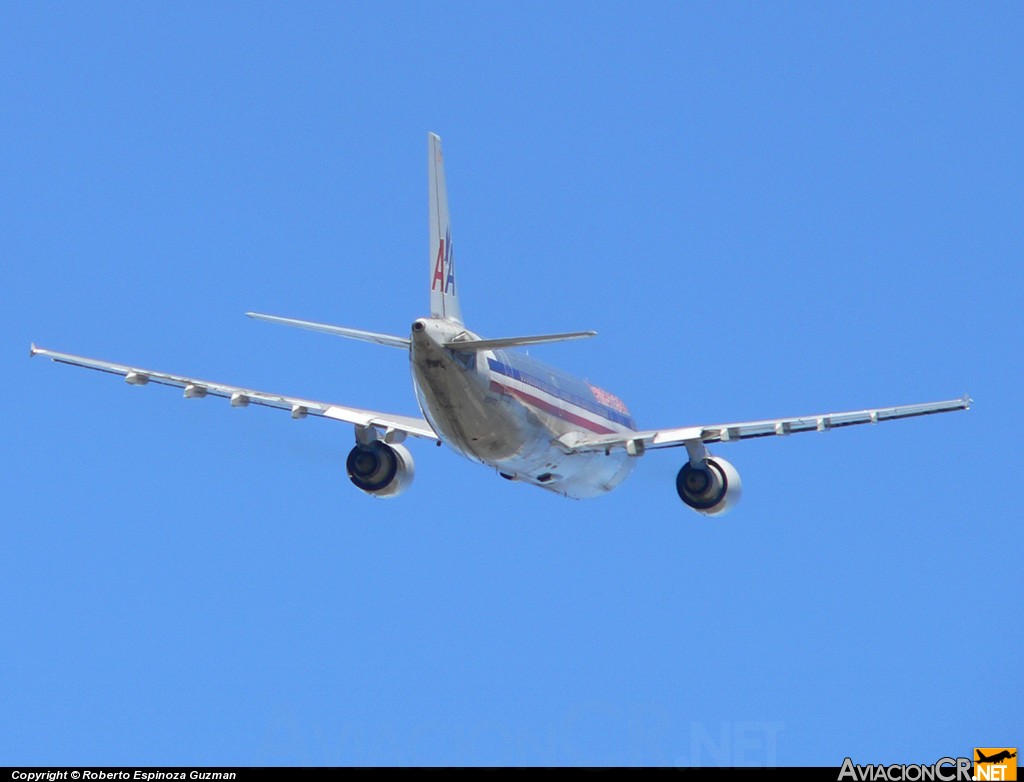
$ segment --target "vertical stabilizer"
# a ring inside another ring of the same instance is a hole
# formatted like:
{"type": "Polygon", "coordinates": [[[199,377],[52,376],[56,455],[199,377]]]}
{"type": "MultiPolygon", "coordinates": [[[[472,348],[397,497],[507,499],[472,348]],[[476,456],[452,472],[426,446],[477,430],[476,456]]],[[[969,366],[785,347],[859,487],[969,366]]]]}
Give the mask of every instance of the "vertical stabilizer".
{"type": "Polygon", "coordinates": [[[448,319],[462,324],[462,319],[459,303],[445,180],[444,165],[440,137],[432,133],[428,133],[429,226],[430,230],[430,285],[431,317],[448,319]]]}

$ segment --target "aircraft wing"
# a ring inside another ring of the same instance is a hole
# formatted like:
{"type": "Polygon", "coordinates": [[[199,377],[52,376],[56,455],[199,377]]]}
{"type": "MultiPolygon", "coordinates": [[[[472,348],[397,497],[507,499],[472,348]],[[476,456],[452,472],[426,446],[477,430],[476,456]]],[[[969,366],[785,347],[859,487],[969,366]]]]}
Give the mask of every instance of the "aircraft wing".
{"type": "Polygon", "coordinates": [[[429,439],[439,439],[427,421],[417,417],[397,415],[275,394],[173,374],[166,373],[38,348],[33,343],[30,354],[47,357],[57,362],[122,376],[131,385],[145,385],[151,383],[183,388],[185,398],[198,398],[212,396],[229,399],[233,407],[243,407],[253,404],[291,411],[292,418],[303,418],[311,414],[350,423],[360,427],[375,427],[429,439]]]}
{"type": "Polygon", "coordinates": [[[640,453],[644,450],[678,446],[691,442],[713,443],[726,442],[769,436],[783,436],[797,432],[822,431],[848,426],[968,409],[973,401],[966,395],[958,399],[902,406],[745,422],[651,430],[595,436],[572,433],[561,438],[561,443],[568,451],[579,452],[625,448],[631,453],[640,453]]]}

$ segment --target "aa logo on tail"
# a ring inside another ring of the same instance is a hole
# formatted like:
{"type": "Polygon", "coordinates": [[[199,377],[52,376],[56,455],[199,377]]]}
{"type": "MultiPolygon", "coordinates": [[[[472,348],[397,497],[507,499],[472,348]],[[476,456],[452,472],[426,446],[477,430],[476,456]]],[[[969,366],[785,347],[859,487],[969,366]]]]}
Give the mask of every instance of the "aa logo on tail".
{"type": "Polygon", "coordinates": [[[1016,748],[975,748],[975,761],[974,780],[986,780],[1011,781],[1017,779],[1017,763],[1015,759],[1017,754],[1016,748]]]}
{"type": "Polygon", "coordinates": [[[440,240],[431,287],[431,291],[440,289],[443,294],[455,293],[455,275],[450,228],[447,228],[445,237],[440,240]]]}

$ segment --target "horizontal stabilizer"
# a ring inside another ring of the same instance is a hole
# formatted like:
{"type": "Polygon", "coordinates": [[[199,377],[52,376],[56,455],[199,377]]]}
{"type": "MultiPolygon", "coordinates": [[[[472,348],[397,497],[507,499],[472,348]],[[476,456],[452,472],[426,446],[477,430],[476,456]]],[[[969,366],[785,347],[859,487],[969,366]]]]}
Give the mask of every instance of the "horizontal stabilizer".
{"type": "Polygon", "coordinates": [[[411,341],[407,338],[308,321],[258,313],[247,311],[246,315],[252,318],[269,322],[311,330],[357,340],[395,347],[408,349],[411,341]]]}
{"type": "Polygon", "coordinates": [[[591,331],[555,334],[527,336],[492,339],[475,339],[455,340],[444,344],[446,348],[462,351],[479,351],[523,346],[580,339],[596,336],[596,332],[591,331]]]}

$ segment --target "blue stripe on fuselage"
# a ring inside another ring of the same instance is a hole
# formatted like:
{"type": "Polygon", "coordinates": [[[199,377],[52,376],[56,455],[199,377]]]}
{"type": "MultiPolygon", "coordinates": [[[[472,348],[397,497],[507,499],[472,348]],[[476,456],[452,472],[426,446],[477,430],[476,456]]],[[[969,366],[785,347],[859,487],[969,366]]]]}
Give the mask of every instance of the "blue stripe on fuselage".
{"type": "MultiPolygon", "coordinates": [[[[593,398],[588,399],[564,389],[555,386],[512,364],[507,355],[504,362],[488,357],[488,363],[491,370],[506,377],[511,378],[543,391],[561,400],[628,428],[635,429],[635,423],[631,416],[608,406],[602,405],[593,398]]],[[[580,386],[581,390],[588,387],[582,381],[559,374],[558,379],[568,384],[580,386]]],[[[544,367],[538,362],[530,360],[531,369],[547,369],[554,375],[554,370],[544,367]]],[[[516,363],[527,363],[520,360],[516,363]]]]}

